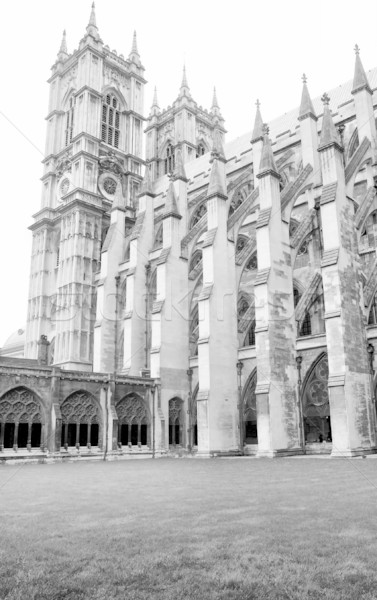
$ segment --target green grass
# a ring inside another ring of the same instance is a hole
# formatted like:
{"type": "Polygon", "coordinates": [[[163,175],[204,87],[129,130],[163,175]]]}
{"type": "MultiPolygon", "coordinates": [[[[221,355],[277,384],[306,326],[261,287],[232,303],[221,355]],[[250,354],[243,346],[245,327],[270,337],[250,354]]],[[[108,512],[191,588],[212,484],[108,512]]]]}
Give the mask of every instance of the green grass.
{"type": "Polygon", "coordinates": [[[116,598],[131,600],[272,600],[295,599],[377,600],[377,460],[297,459],[260,460],[239,458],[203,460],[172,459],[44,465],[4,466],[0,468],[0,598],[10,600],[109,600],[116,598]]]}

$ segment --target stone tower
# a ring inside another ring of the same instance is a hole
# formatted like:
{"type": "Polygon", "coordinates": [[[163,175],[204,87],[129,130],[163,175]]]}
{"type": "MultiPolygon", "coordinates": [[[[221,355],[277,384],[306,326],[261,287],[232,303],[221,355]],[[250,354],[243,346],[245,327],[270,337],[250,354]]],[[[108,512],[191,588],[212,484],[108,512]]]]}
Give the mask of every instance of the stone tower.
{"type": "Polygon", "coordinates": [[[187,81],[186,70],[184,66],[182,81],[177,99],[167,109],[160,111],[157,98],[157,91],[155,91],[146,129],[146,158],[150,165],[151,175],[153,180],[174,170],[178,150],[180,148],[184,164],[208,152],[212,147],[215,128],[222,132],[223,136],[226,132],[224,126],[224,120],[221,114],[215,88],[213,94],[212,105],[210,111],[199,106],[192,97],[187,81]]]}
{"type": "Polygon", "coordinates": [[[144,69],[141,63],[134,34],[131,51],[127,60],[102,42],[96,22],[94,2],[85,34],[72,54],[68,54],[65,33],[49,81],[50,89],[41,207],[32,226],[33,238],[26,341],[26,356],[34,359],[37,355],[37,343],[41,335],[46,335],[51,343],[51,362],[68,369],[92,370],[94,327],[100,326],[104,316],[101,312],[101,302],[95,316],[96,296],[96,281],[99,277],[101,253],[110,224],[110,214],[113,204],[125,214],[119,227],[134,219],[134,203],[140,188],[142,164],[144,69]]]}

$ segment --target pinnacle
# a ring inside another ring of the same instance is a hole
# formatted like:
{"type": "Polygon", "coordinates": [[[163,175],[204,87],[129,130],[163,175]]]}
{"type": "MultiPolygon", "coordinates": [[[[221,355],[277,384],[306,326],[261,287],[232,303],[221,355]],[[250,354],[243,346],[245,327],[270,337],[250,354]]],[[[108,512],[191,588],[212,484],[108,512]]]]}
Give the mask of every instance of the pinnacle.
{"type": "Polygon", "coordinates": [[[67,50],[66,35],[66,30],[64,30],[63,33],[62,39],[58,55],[62,54],[66,55],[68,54],[67,50]]]}
{"type": "Polygon", "coordinates": [[[177,202],[173,181],[171,179],[167,193],[164,212],[164,217],[173,216],[177,216],[175,217],[181,218],[181,216],[178,209],[177,202]]]}
{"type": "Polygon", "coordinates": [[[252,143],[257,141],[263,139],[263,122],[260,109],[260,103],[257,99],[256,104],[257,108],[255,117],[254,126],[252,134],[252,139],[251,141],[252,143]]]}
{"type": "Polygon", "coordinates": [[[139,54],[137,46],[137,39],[136,30],[134,30],[133,37],[132,47],[131,50],[130,55],[135,54],[139,56],[139,54]]]}
{"type": "Polygon", "coordinates": [[[99,37],[98,32],[98,28],[96,23],[95,4],[93,1],[91,8],[91,12],[90,15],[89,22],[86,28],[87,33],[92,35],[95,39],[99,37]]]}
{"type": "Polygon", "coordinates": [[[174,180],[181,179],[185,181],[188,181],[185,170],[183,160],[182,153],[180,148],[177,149],[176,156],[175,166],[174,170],[173,177],[174,180]]]}
{"type": "Polygon", "coordinates": [[[353,83],[352,94],[353,94],[363,89],[367,89],[370,93],[371,90],[366,73],[362,64],[359,52],[360,52],[359,46],[356,44],[354,49],[356,54],[355,59],[355,66],[353,83]]]}
{"type": "Polygon", "coordinates": [[[150,171],[148,164],[147,163],[144,176],[141,187],[141,193],[144,194],[148,193],[152,193],[152,184],[151,180],[150,171]]]}
{"type": "Polygon", "coordinates": [[[263,140],[263,145],[259,170],[257,177],[259,177],[269,174],[277,176],[275,177],[280,177],[278,172],[276,166],[271,146],[270,140],[268,135],[269,131],[267,125],[263,125],[263,131],[264,135],[263,140]]]}
{"type": "Polygon", "coordinates": [[[331,145],[336,145],[341,151],[342,149],[337,130],[333,121],[329,105],[330,99],[327,93],[324,93],[321,99],[324,105],[324,109],[323,116],[321,133],[319,145],[318,150],[323,149],[331,145]]]}
{"type": "Polygon", "coordinates": [[[157,96],[157,89],[155,85],[154,92],[153,100],[152,104],[152,108],[155,107],[159,108],[157,96]]]}
{"type": "Polygon", "coordinates": [[[315,119],[317,119],[312,101],[309,92],[307,85],[307,78],[304,73],[302,77],[303,85],[300,108],[299,113],[299,120],[302,120],[307,117],[311,116],[315,119]]]}
{"type": "Polygon", "coordinates": [[[226,162],[225,154],[224,152],[221,135],[219,130],[217,127],[214,131],[213,138],[213,144],[211,152],[211,160],[218,159],[223,160],[221,161],[226,162]]]}
{"type": "Polygon", "coordinates": [[[181,87],[181,91],[184,87],[185,88],[189,89],[188,83],[187,81],[186,68],[184,64],[183,69],[183,73],[181,87]]]}
{"type": "Polygon", "coordinates": [[[225,164],[220,162],[216,156],[213,161],[211,170],[210,175],[209,184],[207,192],[207,197],[218,195],[223,196],[223,197],[227,195],[227,190],[225,170],[225,164]]]}
{"type": "Polygon", "coordinates": [[[211,109],[219,109],[219,105],[218,103],[216,91],[216,87],[214,87],[213,92],[213,97],[211,109]]]}

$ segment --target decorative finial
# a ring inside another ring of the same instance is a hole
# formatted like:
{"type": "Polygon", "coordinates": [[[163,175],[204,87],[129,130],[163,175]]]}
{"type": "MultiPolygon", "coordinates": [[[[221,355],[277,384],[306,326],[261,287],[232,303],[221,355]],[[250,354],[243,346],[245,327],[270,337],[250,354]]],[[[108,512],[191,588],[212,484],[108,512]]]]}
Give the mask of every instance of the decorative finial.
{"type": "Polygon", "coordinates": [[[66,34],[66,30],[64,28],[62,39],[60,48],[59,53],[59,54],[64,53],[62,54],[67,54],[66,34]]]}
{"type": "Polygon", "coordinates": [[[216,91],[216,87],[214,85],[213,92],[213,97],[212,104],[212,108],[219,108],[217,97],[216,91]]]}
{"type": "Polygon", "coordinates": [[[303,83],[306,84],[307,82],[307,77],[305,73],[303,73],[302,78],[303,83]]]}
{"type": "Polygon", "coordinates": [[[260,99],[257,99],[255,104],[256,104],[258,110],[260,108],[261,104],[259,100],[260,99]]]}
{"type": "Polygon", "coordinates": [[[322,95],[321,100],[325,106],[328,105],[329,105],[330,99],[330,98],[326,92],[322,95]]]}
{"type": "Polygon", "coordinates": [[[359,44],[355,44],[354,50],[356,55],[359,55],[360,51],[360,49],[358,45],[359,44]]]}
{"type": "Polygon", "coordinates": [[[263,126],[263,134],[266,136],[270,135],[269,134],[269,127],[267,123],[264,123],[263,126]]]}
{"type": "Polygon", "coordinates": [[[188,88],[188,85],[186,73],[186,67],[184,63],[183,68],[183,75],[182,79],[181,88],[185,88],[184,87],[188,88]]]}

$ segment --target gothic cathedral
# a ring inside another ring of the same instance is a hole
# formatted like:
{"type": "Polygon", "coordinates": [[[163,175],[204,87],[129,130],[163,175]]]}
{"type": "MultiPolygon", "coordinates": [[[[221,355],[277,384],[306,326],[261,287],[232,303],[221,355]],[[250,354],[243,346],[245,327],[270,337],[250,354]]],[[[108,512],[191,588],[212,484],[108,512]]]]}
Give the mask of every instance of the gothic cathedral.
{"type": "Polygon", "coordinates": [[[3,348],[0,354],[0,461],[17,458],[51,461],[80,457],[116,459],[190,453],[202,457],[245,454],[263,457],[315,454],[349,457],[377,452],[374,350],[377,337],[377,137],[374,111],[377,104],[377,68],[365,74],[357,45],[353,79],[312,101],[304,75],[300,106],[266,125],[258,101],[252,131],[225,144],[225,124],[214,89],[211,109],[203,109],[191,96],[185,69],[178,95],[170,107],[160,110],[156,90],[148,117],[144,117],[144,72],[135,34],[128,59],[102,43],[93,5],[88,26],[77,50],[69,55],[64,35],[51,75],[41,206],[30,228],[33,237],[27,323],[22,358],[3,348]]]}

